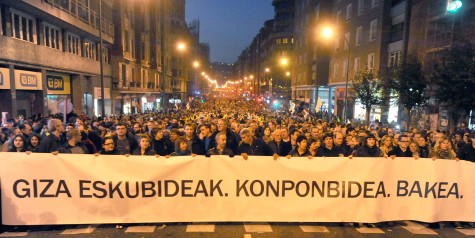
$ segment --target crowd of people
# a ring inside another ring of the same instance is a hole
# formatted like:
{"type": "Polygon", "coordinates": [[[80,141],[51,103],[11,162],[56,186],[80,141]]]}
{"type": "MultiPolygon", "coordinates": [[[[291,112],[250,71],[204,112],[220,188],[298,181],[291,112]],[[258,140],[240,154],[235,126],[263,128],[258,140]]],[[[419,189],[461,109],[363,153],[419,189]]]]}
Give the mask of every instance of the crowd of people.
{"type": "Polygon", "coordinates": [[[84,115],[73,117],[66,123],[56,117],[9,120],[5,123],[0,132],[0,140],[3,152],[52,153],[135,155],[153,156],[214,155],[241,155],[246,159],[252,155],[280,157],[351,157],[405,157],[475,161],[475,136],[462,122],[462,127],[450,134],[444,132],[420,130],[413,128],[406,131],[399,131],[376,124],[370,127],[346,125],[310,117],[300,117],[286,113],[274,113],[267,109],[265,104],[252,101],[226,100],[210,100],[192,109],[166,114],[152,113],[89,118],[84,115]]]}
{"type": "Polygon", "coordinates": [[[342,125],[334,121],[327,121],[310,116],[300,117],[288,112],[273,113],[261,102],[236,100],[211,100],[203,103],[196,104],[195,108],[164,114],[156,113],[108,116],[88,118],[84,114],[71,118],[66,122],[52,116],[45,118],[38,117],[25,119],[21,118],[6,121],[0,131],[0,140],[3,152],[48,153],[59,154],[64,153],[106,155],[134,155],[158,157],[189,156],[203,155],[207,157],[214,155],[241,156],[246,160],[251,156],[272,156],[278,158],[306,157],[310,159],[314,157],[379,157],[393,158],[403,157],[457,160],[475,161],[475,136],[464,124],[452,133],[422,130],[412,128],[406,131],[400,131],[377,124],[370,127],[348,125],[342,125]]]}

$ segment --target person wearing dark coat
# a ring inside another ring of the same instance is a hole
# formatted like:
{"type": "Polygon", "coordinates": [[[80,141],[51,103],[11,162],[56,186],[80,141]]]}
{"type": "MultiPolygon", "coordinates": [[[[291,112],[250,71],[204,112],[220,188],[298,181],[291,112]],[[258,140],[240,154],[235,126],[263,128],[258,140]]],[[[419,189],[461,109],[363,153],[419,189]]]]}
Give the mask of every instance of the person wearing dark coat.
{"type": "Polygon", "coordinates": [[[111,137],[106,137],[103,139],[102,146],[102,150],[97,154],[96,155],[100,154],[103,155],[120,155],[119,151],[116,150],[113,138],[111,137]]]}
{"type": "Polygon", "coordinates": [[[261,156],[271,156],[274,154],[271,148],[261,139],[257,138],[253,138],[251,132],[248,128],[244,128],[240,133],[242,139],[239,145],[238,150],[238,154],[256,155],[261,156]]]}
{"type": "Polygon", "coordinates": [[[170,139],[164,137],[162,129],[159,127],[153,127],[151,131],[152,137],[151,144],[152,150],[156,151],[155,152],[161,156],[165,156],[169,155],[174,152],[174,146],[170,139]]]}
{"type": "Polygon", "coordinates": [[[65,142],[63,141],[62,140],[62,135],[65,131],[65,128],[62,123],[59,119],[50,119],[48,122],[48,129],[50,133],[49,135],[42,139],[38,152],[43,153],[50,153],[56,151],[58,151],[59,147],[65,142]]]}
{"type": "Polygon", "coordinates": [[[116,133],[118,134],[113,137],[115,145],[114,146],[120,153],[126,155],[126,154],[130,154],[138,148],[138,143],[134,137],[133,135],[129,135],[127,132],[125,124],[119,123],[116,127],[116,133]]]}
{"type": "Polygon", "coordinates": [[[409,147],[410,139],[405,135],[400,135],[398,141],[398,146],[394,148],[390,151],[388,152],[388,156],[393,158],[396,157],[413,157],[413,153],[410,151],[408,147],[409,147]]]}
{"type": "Polygon", "coordinates": [[[316,157],[343,157],[344,155],[342,149],[334,145],[333,141],[333,137],[331,133],[325,133],[322,138],[322,142],[323,146],[320,147],[317,151],[316,157]]]}
{"type": "Polygon", "coordinates": [[[140,139],[139,146],[137,149],[133,151],[132,155],[145,155],[152,156],[157,154],[157,152],[152,149],[151,150],[150,139],[147,137],[149,136],[141,136],[140,139]]]}
{"type": "Polygon", "coordinates": [[[229,128],[229,124],[228,120],[224,119],[219,119],[217,125],[217,130],[212,136],[212,138],[215,138],[218,133],[221,132],[225,132],[226,134],[226,139],[227,141],[225,146],[233,151],[233,153],[237,154],[238,150],[238,145],[237,141],[236,136],[233,131],[229,128]]]}
{"type": "Polygon", "coordinates": [[[471,143],[466,144],[466,145],[461,148],[460,149],[457,155],[457,157],[461,160],[475,162],[475,134],[472,134],[471,139],[471,143]]]}
{"type": "Polygon", "coordinates": [[[366,138],[364,145],[360,147],[356,150],[355,157],[379,157],[381,156],[381,152],[378,146],[376,146],[376,140],[374,135],[373,134],[369,134],[366,138]]]}

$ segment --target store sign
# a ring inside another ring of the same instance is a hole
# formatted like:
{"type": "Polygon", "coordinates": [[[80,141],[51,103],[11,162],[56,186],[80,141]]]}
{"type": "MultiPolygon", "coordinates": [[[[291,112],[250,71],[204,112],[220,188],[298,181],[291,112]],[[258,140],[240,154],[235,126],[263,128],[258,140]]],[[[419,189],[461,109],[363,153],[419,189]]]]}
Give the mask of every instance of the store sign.
{"type": "Polygon", "coordinates": [[[69,95],[70,93],[70,78],[68,75],[56,74],[48,74],[46,79],[47,81],[47,91],[48,95],[59,95],[57,94],[64,95],[69,95]]]}
{"type": "Polygon", "coordinates": [[[19,70],[15,70],[15,85],[16,89],[21,90],[42,90],[42,74],[38,72],[27,71],[19,70]]]}
{"type": "Polygon", "coordinates": [[[0,68],[0,89],[10,89],[10,80],[9,69],[7,68],[0,68]]]}

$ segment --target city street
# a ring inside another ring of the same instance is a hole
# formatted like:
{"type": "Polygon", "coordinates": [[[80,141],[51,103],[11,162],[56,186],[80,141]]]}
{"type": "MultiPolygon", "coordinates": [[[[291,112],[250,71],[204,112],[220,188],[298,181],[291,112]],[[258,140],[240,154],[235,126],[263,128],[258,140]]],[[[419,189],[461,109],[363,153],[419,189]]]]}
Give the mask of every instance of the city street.
{"type": "Polygon", "coordinates": [[[441,229],[434,229],[428,228],[428,225],[423,223],[410,221],[405,221],[395,226],[389,226],[378,224],[376,228],[365,228],[344,227],[336,223],[185,223],[124,225],[122,229],[116,229],[116,225],[83,225],[39,226],[9,227],[7,231],[0,234],[0,237],[229,237],[242,237],[246,238],[259,237],[362,237],[471,237],[475,236],[475,229],[455,229],[450,224],[441,229]]]}

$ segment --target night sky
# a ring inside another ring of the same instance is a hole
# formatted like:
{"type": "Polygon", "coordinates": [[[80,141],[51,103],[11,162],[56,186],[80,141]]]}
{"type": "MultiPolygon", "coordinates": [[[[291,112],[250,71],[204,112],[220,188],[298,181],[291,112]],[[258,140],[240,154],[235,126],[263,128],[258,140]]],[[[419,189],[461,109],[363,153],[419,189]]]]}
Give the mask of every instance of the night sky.
{"type": "Polygon", "coordinates": [[[211,51],[211,62],[217,62],[234,63],[240,54],[252,41],[266,20],[272,19],[274,15],[274,9],[272,5],[272,0],[186,0],[186,21],[188,23],[195,19],[200,19],[200,42],[209,43],[211,51]]]}

